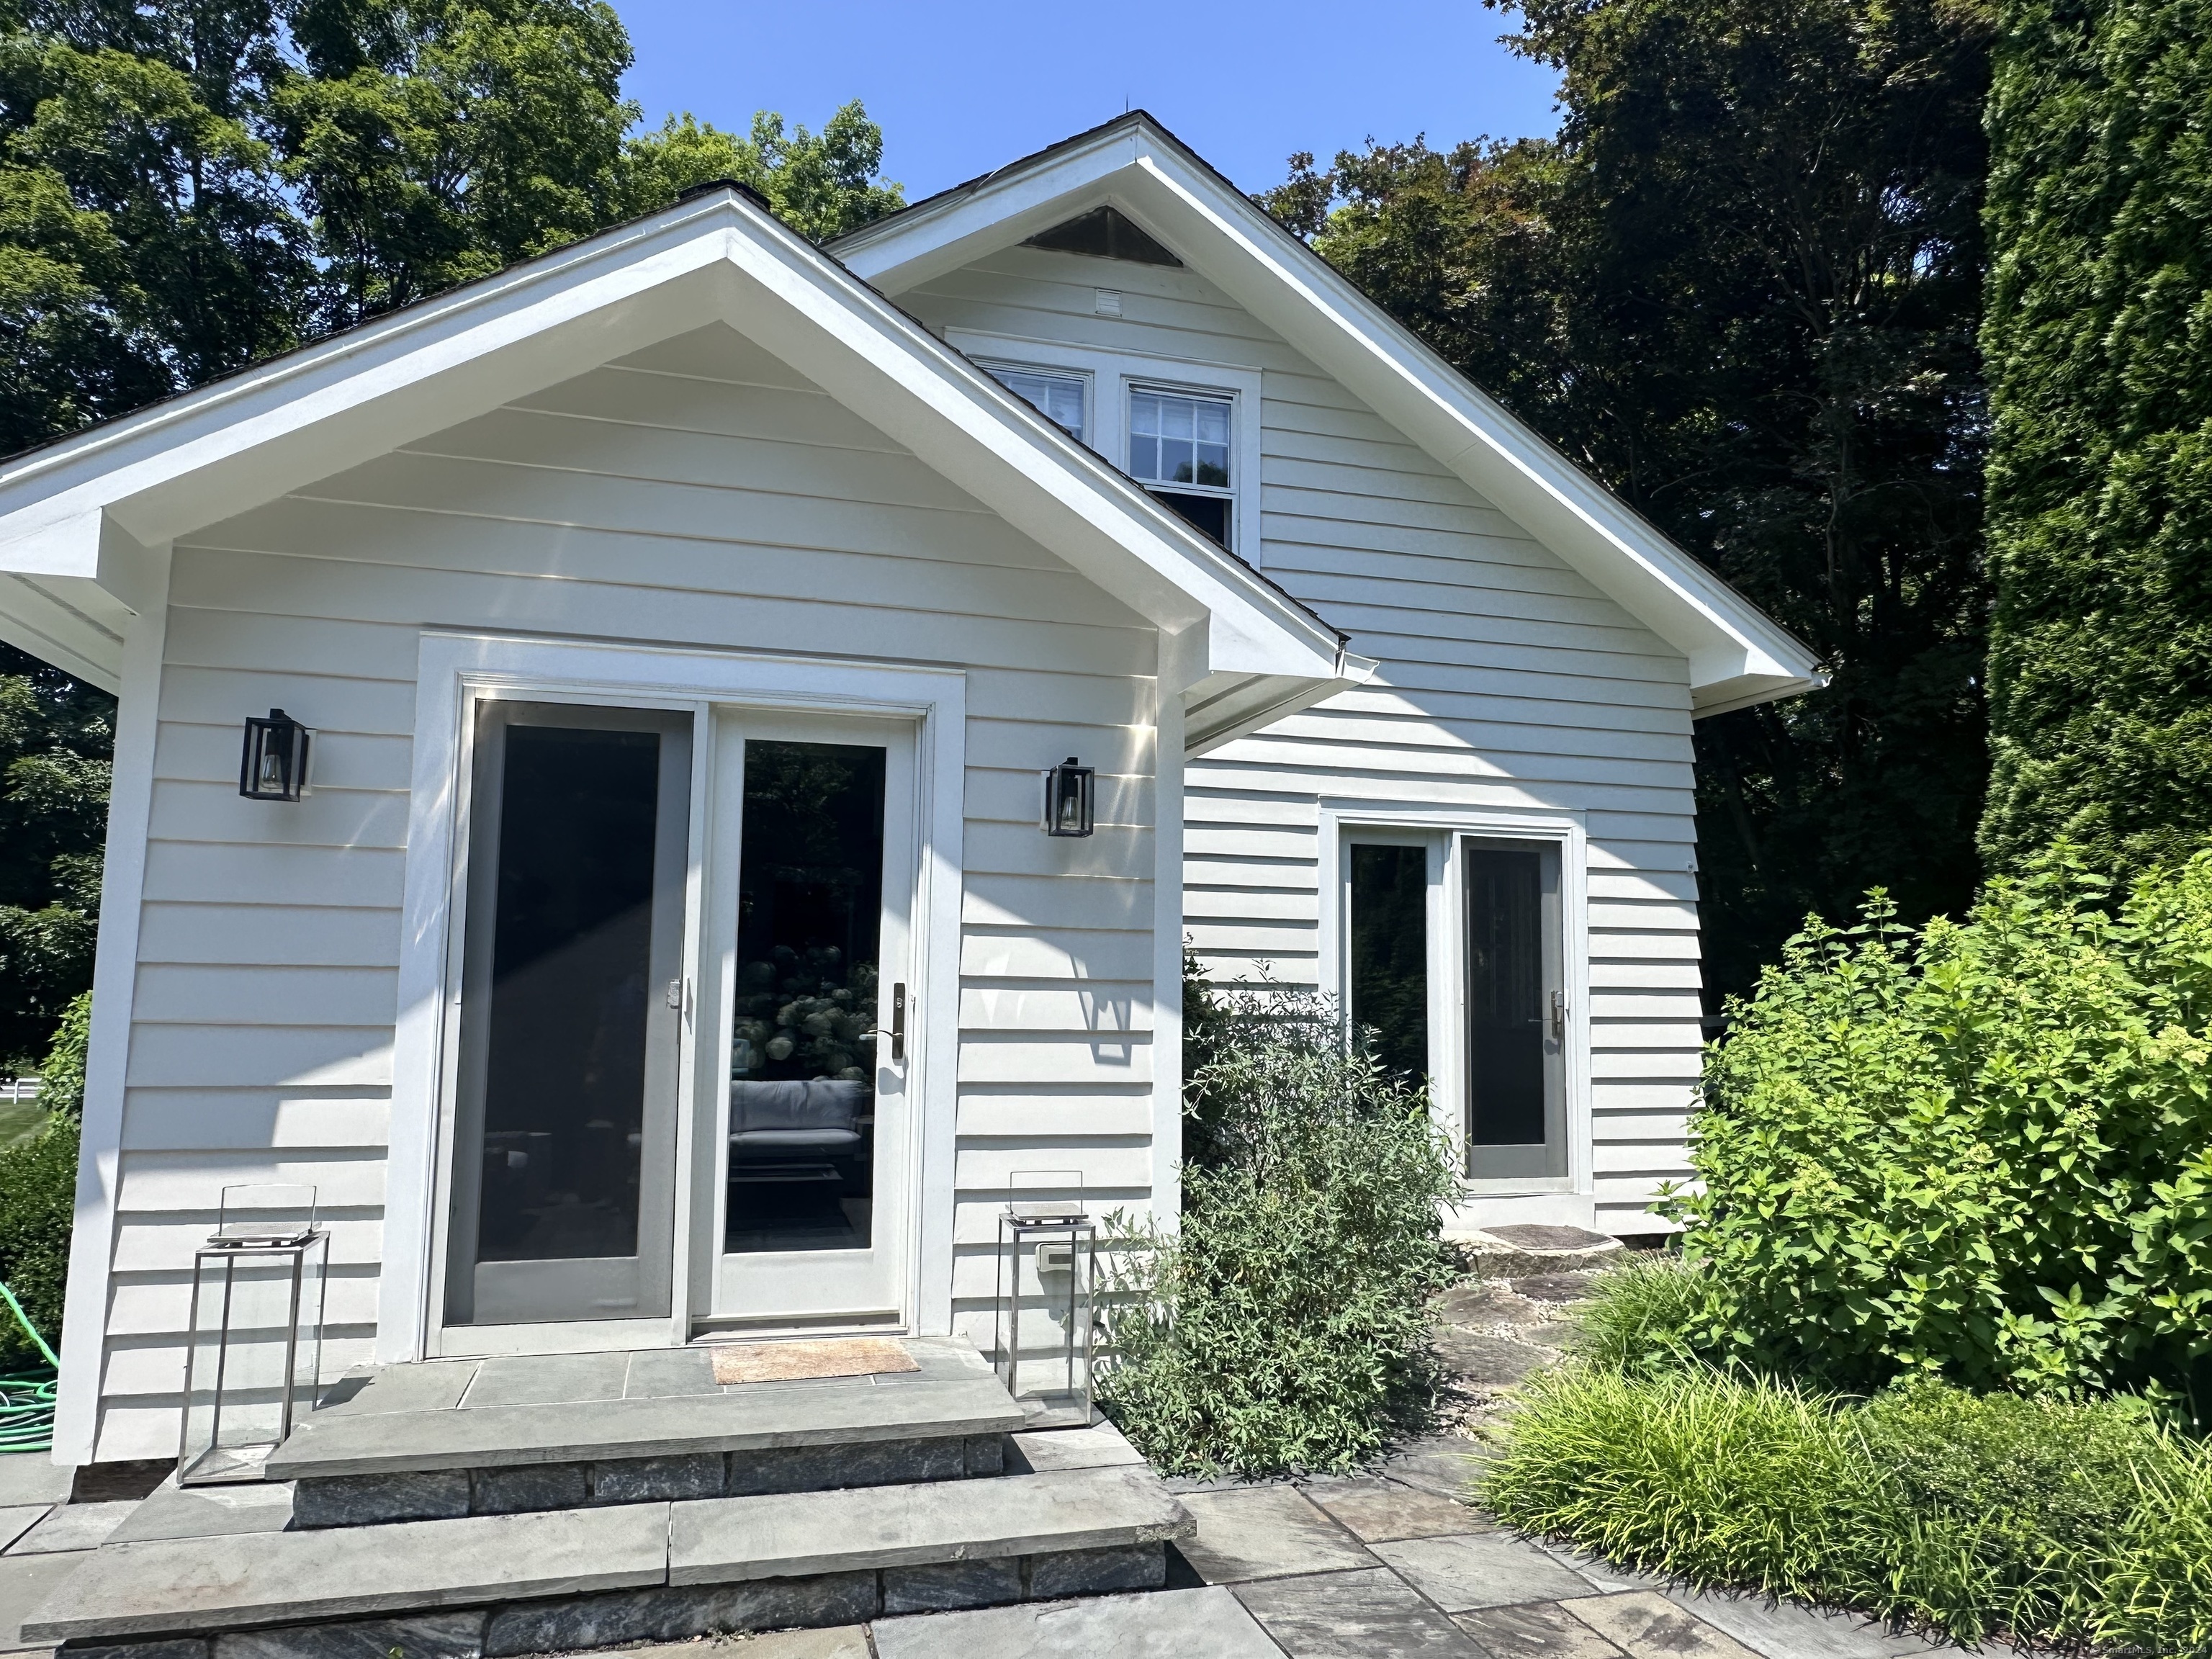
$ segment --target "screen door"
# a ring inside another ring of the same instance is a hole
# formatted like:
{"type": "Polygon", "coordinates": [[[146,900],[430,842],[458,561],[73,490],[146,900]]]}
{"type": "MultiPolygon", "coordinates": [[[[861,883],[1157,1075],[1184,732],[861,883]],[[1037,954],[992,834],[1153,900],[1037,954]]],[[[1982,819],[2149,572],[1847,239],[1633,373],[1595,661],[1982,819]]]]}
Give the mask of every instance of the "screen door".
{"type": "Polygon", "coordinates": [[[908,1083],[920,1024],[909,1017],[908,936],[915,872],[913,726],[884,720],[732,711],[720,719],[717,742],[717,866],[709,908],[726,1057],[719,1089],[724,1108],[714,1216],[714,1316],[729,1320],[889,1322],[899,1317],[909,1215],[908,1083]]]}
{"type": "Polygon", "coordinates": [[[493,701],[478,704],[470,817],[445,1322],[474,1325],[667,1316],[672,1307],[673,1197],[692,716],[658,710],[493,701]]]}
{"type": "Polygon", "coordinates": [[[1567,1175],[1565,1124],[1565,1007],[1561,923],[1559,851],[1554,844],[1464,840],[1461,842],[1466,914],[1467,1124],[1468,1174],[1471,1179],[1559,1178],[1567,1175]]]}

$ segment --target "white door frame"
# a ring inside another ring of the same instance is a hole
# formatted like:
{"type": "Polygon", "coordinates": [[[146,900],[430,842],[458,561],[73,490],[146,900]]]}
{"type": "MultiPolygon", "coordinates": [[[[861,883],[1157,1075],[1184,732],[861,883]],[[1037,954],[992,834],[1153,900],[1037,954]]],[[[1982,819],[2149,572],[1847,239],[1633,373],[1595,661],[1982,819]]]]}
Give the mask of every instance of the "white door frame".
{"type": "MultiPolygon", "coordinates": [[[[910,1182],[911,1243],[903,1295],[912,1328],[927,1334],[951,1330],[959,941],[966,685],[963,671],[937,666],[517,635],[426,629],[422,632],[400,951],[385,1233],[375,1358],[380,1364],[425,1358],[439,1352],[443,1213],[441,1141],[454,1084],[450,1011],[460,991],[453,929],[472,703],[485,696],[695,708],[693,862],[687,899],[692,951],[700,935],[711,711],[717,705],[902,718],[917,722],[916,811],[919,830],[911,1025],[915,1048],[908,1080],[918,1121],[910,1182]]],[[[682,1344],[692,1325],[690,1182],[678,1182],[673,1305],[667,1319],[606,1322],[596,1329],[571,1326],[480,1328],[465,1340],[471,1352],[526,1352],[682,1344]]],[[[696,1168],[696,1030],[687,1032],[677,1168],[696,1168]]]]}

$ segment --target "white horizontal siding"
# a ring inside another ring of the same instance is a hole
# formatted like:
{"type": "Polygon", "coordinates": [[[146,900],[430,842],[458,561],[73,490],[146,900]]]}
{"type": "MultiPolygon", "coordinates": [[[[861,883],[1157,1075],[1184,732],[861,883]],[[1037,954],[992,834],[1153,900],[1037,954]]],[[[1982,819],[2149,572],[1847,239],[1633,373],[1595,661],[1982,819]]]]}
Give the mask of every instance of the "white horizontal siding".
{"type": "Polygon", "coordinates": [[[224,1183],[313,1182],[333,1226],[331,1363],[365,1357],[376,1316],[419,630],[428,624],[951,662],[969,666],[957,1181],[981,1205],[1013,1169],[1076,1168],[1094,1190],[1141,1206],[1151,1185],[1155,635],[1148,624],[772,359],[719,328],[659,347],[352,469],[202,532],[177,549],[171,589],[97,1455],[161,1455],[173,1448],[192,1249],[210,1229],[224,1183]],[[240,719],[279,705],[318,729],[313,792],[295,807],[247,803],[234,793],[240,719]],[[1054,842],[1036,832],[1039,769],[1073,751],[1099,767],[1099,834],[1054,842]]]}
{"type": "Polygon", "coordinates": [[[1013,248],[902,296],[930,325],[1070,343],[1261,372],[1261,478],[1240,496],[1240,511],[1260,510],[1266,574],[1351,635],[1352,648],[1382,662],[1375,681],[1224,748],[1189,769],[1185,800],[1184,931],[1215,974],[1321,982],[1319,833],[1321,799],[1578,812],[1587,826],[1594,1206],[1599,1224],[1632,1233],[1655,1226],[1642,1208],[1662,1182],[1685,1175],[1684,1124],[1700,1047],[1692,775],[1686,664],[1676,652],[1195,272],[1013,248]],[[1094,315],[1095,289],[1122,291],[1121,318],[1094,315]]]}

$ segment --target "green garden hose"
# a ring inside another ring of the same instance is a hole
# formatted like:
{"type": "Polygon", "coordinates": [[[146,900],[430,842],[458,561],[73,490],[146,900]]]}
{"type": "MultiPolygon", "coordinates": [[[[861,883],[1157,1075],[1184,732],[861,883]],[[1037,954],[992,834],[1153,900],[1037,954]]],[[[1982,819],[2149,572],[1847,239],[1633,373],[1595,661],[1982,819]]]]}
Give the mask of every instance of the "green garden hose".
{"type": "Polygon", "coordinates": [[[25,1313],[15,1297],[4,1282],[0,1282],[0,1296],[17,1322],[47,1362],[42,1368],[0,1376],[0,1454],[46,1451],[51,1448],[57,1395],[57,1356],[25,1313]]]}

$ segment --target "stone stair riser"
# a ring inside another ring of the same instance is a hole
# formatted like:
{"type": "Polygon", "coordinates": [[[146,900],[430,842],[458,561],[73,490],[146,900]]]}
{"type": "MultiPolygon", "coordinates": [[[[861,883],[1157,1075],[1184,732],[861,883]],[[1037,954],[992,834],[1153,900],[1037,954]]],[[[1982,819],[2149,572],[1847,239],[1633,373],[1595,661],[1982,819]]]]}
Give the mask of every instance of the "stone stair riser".
{"type": "Polygon", "coordinates": [[[382,1659],[397,1649],[409,1659],[499,1659],[780,1629],[855,1624],[879,1617],[1162,1589],[1166,1582],[1164,1544],[1150,1543],[697,1585],[666,1585],[392,1617],[233,1631],[211,1635],[66,1643],[61,1659],[382,1659]]]}
{"type": "Polygon", "coordinates": [[[488,1515],[542,1512],[621,1504],[781,1494],[927,1482],[999,1474],[1005,1469],[1005,1437],[981,1435],[680,1454],[668,1456],[298,1480],[294,1490],[293,1525],[301,1528],[325,1528],[488,1515]]]}

